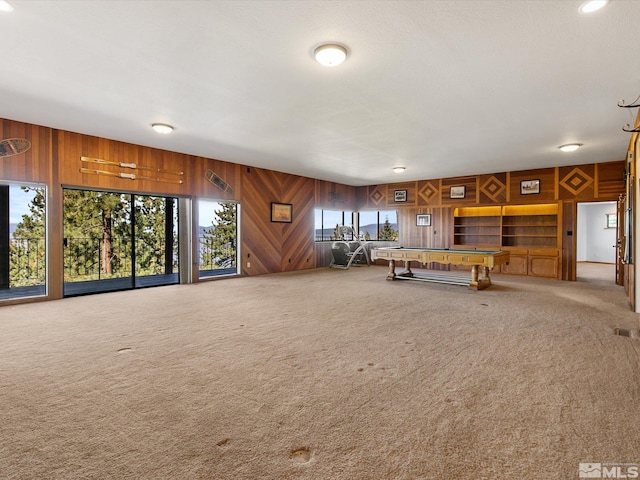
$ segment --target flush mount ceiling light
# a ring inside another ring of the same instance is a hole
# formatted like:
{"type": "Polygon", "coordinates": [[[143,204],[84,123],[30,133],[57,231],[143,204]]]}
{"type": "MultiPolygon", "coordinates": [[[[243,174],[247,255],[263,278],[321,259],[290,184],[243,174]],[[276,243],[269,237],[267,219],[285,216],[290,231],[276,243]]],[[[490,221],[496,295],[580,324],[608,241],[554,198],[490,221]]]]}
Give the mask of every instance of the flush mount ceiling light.
{"type": "Polygon", "coordinates": [[[393,172],[397,173],[401,173],[405,171],[406,168],[401,166],[398,166],[393,168],[393,172]]]}
{"type": "Polygon", "coordinates": [[[0,12],[11,12],[15,9],[13,7],[8,1],[4,0],[0,0],[0,12]]]}
{"type": "Polygon", "coordinates": [[[167,134],[171,133],[174,129],[171,125],[159,123],[153,123],[152,126],[153,130],[161,134],[167,134]]]}
{"type": "Polygon", "coordinates": [[[584,144],[574,143],[572,144],[566,144],[558,147],[561,151],[566,152],[572,152],[576,150],[582,146],[584,144]]]}
{"type": "Polygon", "coordinates": [[[322,65],[331,67],[340,65],[347,58],[347,49],[341,45],[335,44],[325,44],[316,48],[314,55],[316,61],[322,65]]]}
{"type": "Polygon", "coordinates": [[[580,13],[591,13],[596,11],[602,8],[608,4],[608,0],[592,0],[584,2],[579,8],[580,13]]]}

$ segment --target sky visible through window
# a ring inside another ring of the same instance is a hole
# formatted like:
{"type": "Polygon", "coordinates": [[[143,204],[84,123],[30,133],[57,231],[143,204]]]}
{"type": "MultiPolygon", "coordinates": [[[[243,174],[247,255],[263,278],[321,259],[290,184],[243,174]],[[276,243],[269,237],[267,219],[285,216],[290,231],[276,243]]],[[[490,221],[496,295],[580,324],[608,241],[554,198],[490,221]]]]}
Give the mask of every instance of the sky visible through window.
{"type": "Polygon", "coordinates": [[[9,189],[10,201],[10,215],[9,224],[19,224],[22,220],[22,216],[30,214],[29,205],[35,194],[33,191],[26,192],[18,185],[10,185],[9,189]]]}
{"type": "MultiPolygon", "coordinates": [[[[27,192],[22,189],[20,185],[9,185],[10,199],[10,216],[9,223],[15,225],[19,224],[22,220],[23,215],[30,215],[29,205],[36,193],[32,190],[27,192]]],[[[199,211],[199,225],[205,227],[211,227],[214,219],[216,219],[215,211],[221,209],[220,203],[212,200],[199,200],[200,204],[199,211]]]]}
{"type": "Polygon", "coordinates": [[[214,219],[217,219],[215,212],[221,210],[221,206],[220,203],[212,200],[208,200],[200,199],[198,202],[198,222],[200,227],[211,227],[213,223],[214,219]]]}

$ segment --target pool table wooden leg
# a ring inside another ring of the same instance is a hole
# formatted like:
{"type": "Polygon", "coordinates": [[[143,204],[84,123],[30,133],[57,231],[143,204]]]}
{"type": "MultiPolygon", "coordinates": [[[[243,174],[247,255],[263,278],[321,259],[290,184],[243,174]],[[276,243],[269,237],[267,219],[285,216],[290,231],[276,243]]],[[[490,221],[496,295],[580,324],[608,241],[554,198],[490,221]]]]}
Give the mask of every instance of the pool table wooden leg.
{"type": "Polygon", "coordinates": [[[473,290],[481,290],[487,288],[491,285],[491,282],[489,274],[489,267],[482,267],[483,278],[478,279],[478,265],[473,265],[471,271],[471,280],[469,288],[473,290]]]}
{"type": "Polygon", "coordinates": [[[386,278],[386,279],[391,281],[395,280],[396,275],[395,272],[395,261],[394,259],[390,259],[389,262],[389,272],[386,278]]]}
{"type": "Polygon", "coordinates": [[[405,260],[405,269],[402,273],[398,274],[404,277],[412,277],[414,276],[412,271],[411,270],[411,263],[409,260],[405,260]]]}

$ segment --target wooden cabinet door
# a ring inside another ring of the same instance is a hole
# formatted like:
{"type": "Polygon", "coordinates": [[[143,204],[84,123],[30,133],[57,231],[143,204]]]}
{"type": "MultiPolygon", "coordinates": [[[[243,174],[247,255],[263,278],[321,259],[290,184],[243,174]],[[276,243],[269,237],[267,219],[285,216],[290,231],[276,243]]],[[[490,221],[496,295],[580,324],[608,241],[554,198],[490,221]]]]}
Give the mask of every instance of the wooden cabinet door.
{"type": "Polygon", "coordinates": [[[528,267],[528,275],[538,277],[557,278],[558,274],[558,256],[529,256],[528,267]]]}
{"type": "Polygon", "coordinates": [[[501,265],[501,273],[507,274],[522,275],[527,275],[528,269],[528,263],[526,254],[515,254],[511,253],[509,263],[501,265]]]}

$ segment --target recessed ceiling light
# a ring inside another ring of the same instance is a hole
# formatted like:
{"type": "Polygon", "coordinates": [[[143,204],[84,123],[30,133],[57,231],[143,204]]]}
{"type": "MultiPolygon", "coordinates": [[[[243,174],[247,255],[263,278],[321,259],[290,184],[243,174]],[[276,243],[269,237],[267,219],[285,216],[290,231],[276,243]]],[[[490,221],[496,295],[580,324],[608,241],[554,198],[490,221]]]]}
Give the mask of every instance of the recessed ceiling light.
{"type": "Polygon", "coordinates": [[[314,55],[315,59],[322,65],[331,67],[339,65],[346,59],[347,53],[347,49],[341,45],[335,44],[325,44],[316,48],[314,55]]]}
{"type": "Polygon", "coordinates": [[[573,144],[566,144],[558,147],[561,151],[566,152],[572,152],[576,150],[582,146],[584,144],[575,143],[573,144]]]}
{"type": "Polygon", "coordinates": [[[4,0],[0,0],[0,12],[11,12],[15,9],[14,8],[8,1],[4,0]]]}
{"type": "Polygon", "coordinates": [[[401,173],[405,171],[406,168],[401,166],[398,166],[393,168],[393,172],[397,173],[401,173]]]}
{"type": "Polygon", "coordinates": [[[171,133],[174,129],[171,125],[159,123],[154,123],[153,125],[152,123],[152,128],[158,133],[163,134],[167,134],[171,133]]]}
{"type": "Polygon", "coordinates": [[[591,13],[596,11],[602,8],[608,4],[608,0],[590,0],[583,3],[579,8],[580,13],[591,13]]]}

